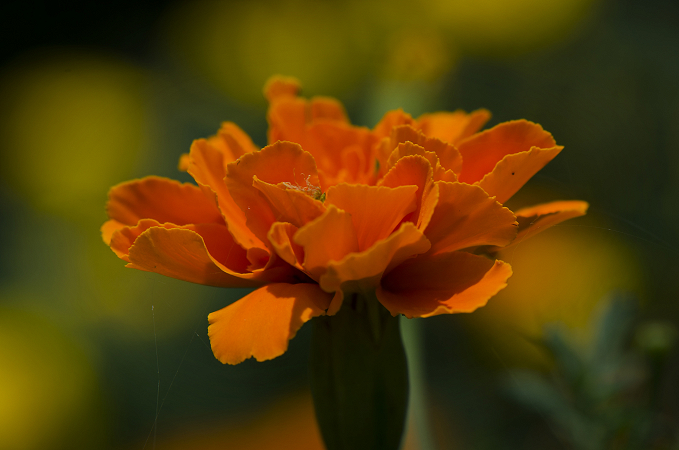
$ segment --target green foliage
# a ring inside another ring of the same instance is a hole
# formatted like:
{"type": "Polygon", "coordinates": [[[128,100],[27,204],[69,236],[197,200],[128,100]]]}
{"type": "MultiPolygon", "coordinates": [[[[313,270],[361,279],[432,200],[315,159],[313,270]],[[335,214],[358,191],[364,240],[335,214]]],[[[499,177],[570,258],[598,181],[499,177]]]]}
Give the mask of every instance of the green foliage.
{"type": "Polygon", "coordinates": [[[627,449],[632,450],[679,449],[679,427],[668,423],[666,412],[662,412],[658,386],[662,379],[663,362],[672,347],[676,334],[675,327],[666,323],[652,323],[636,324],[637,304],[633,298],[616,294],[603,301],[603,308],[592,324],[588,338],[578,340],[576,333],[554,325],[547,328],[543,340],[539,343],[554,359],[554,369],[547,375],[534,371],[513,371],[505,381],[506,390],[515,400],[537,412],[544,417],[567,447],[579,450],[627,449]]]}

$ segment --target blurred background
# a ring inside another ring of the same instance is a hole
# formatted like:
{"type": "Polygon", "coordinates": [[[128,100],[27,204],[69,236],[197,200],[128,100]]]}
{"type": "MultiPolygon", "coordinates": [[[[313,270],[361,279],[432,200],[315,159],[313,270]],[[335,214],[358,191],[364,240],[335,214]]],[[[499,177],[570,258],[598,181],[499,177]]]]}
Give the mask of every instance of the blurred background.
{"type": "Polygon", "coordinates": [[[268,362],[223,366],[212,355],[206,333],[207,315],[249,292],[209,288],[128,269],[99,238],[108,188],[120,182],[152,174],[190,181],[176,166],[195,138],[213,135],[223,120],[235,121],[263,147],[266,134],[263,82],[274,73],[296,76],[302,81],[305,95],[333,95],[343,101],[354,124],[373,126],[387,109],[402,107],[415,116],[428,111],[487,108],[494,114],[489,126],[521,117],[543,124],[566,149],[509,202],[512,208],[559,199],[581,199],[591,202],[589,215],[558,226],[499,255],[515,268],[508,287],[477,313],[407,321],[403,325],[411,360],[414,391],[407,449],[679,449],[679,265],[677,261],[679,209],[679,5],[675,0],[513,0],[421,0],[313,0],[57,2],[29,0],[3,3],[0,49],[0,210],[0,449],[321,449],[308,390],[307,372],[309,329],[304,326],[283,356],[268,362]]]}

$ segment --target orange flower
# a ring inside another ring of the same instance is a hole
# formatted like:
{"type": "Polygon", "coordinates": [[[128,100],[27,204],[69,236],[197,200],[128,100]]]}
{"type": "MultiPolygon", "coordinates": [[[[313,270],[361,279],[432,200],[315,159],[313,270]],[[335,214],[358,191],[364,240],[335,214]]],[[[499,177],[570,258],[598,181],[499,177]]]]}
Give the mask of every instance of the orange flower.
{"type": "Polygon", "coordinates": [[[400,110],[387,113],[374,129],[352,126],[338,101],[320,96],[309,100],[296,96],[300,85],[293,79],[277,77],[268,82],[264,92],[269,101],[269,145],[259,150],[239,127],[227,121],[213,138],[196,140],[179,164],[193,176],[198,186],[153,176],[117,185],[110,190],[107,210],[110,220],[102,226],[103,240],[131,267],[201,284],[226,287],[258,287],[251,294],[209,316],[209,335],[215,356],[224,363],[235,364],[253,356],[260,361],[280,356],[303,323],[320,314],[335,315],[347,293],[376,297],[393,315],[402,314],[410,318],[473,311],[504,287],[512,272],[509,264],[486,255],[564,220],[584,214],[588,204],[578,201],[556,202],[513,212],[501,205],[562,149],[539,125],[523,120],[503,123],[485,131],[477,132],[490,117],[487,111],[426,114],[416,119],[400,110]]]}

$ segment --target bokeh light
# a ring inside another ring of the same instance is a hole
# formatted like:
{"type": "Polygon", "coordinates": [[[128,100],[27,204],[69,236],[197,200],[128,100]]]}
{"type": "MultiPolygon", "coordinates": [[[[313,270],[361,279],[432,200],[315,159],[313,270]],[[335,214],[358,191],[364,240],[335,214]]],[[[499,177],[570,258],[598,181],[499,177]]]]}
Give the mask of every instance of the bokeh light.
{"type": "Polygon", "coordinates": [[[272,73],[284,73],[305,80],[305,86],[310,92],[332,94],[346,93],[348,88],[356,85],[369,62],[371,37],[346,4],[338,2],[313,2],[292,0],[237,2],[203,0],[178,4],[176,10],[167,17],[166,36],[171,51],[196,73],[201,74],[231,97],[241,101],[263,105],[262,86],[272,73]]]}
{"type": "Polygon", "coordinates": [[[510,2],[499,0],[483,0],[472,2],[461,0],[429,0],[422,3],[429,15],[442,30],[466,53],[491,55],[504,58],[548,46],[568,37],[573,28],[580,24],[582,20],[588,17],[597,0],[556,0],[552,1],[528,0],[517,0],[510,2]]]}
{"type": "MultiPolygon", "coordinates": [[[[275,449],[280,450],[325,450],[316,421],[312,400],[308,392],[294,394],[278,400],[257,414],[248,417],[216,419],[199,425],[187,426],[163,437],[156,442],[157,447],[169,450],[199,449],[204,450],[219,450],[226,447],[241,450],[275,449]]],[[[416,440],[410,432],[404,440],[403,450],[420,450],[416,440]]],[[[152,432],[145,440],[128,448],[137,448],[154,444],[152,432]]]]}
{"type": "Polygon", "coordinates": [[[3,100],[0,128],[3,163],[0,167],[0,175],[6,183],[24,196],[38,209],[71,217],[93,216],[101,202],[101,193],[122,179],[133,175],[138,165],[140,157],[151,146],[146,80],[144,72],[130,64],[114,58],[68,50],[41,51],[29,55],[6,70],[0,80],[0,90],[3,100]]]}
{"type": "Polygon", "coordinates": [[[200,74],[230,97],[247,103],[262,104],[260,89],[266,79],[274,73],[291,75],[303,80],[307,92],[352,98],[374,79],[433,81],[451,71],[459,53],[503,55],[520,53],[546,46],[565,37],[589,13],[594,0],[560,0],[549,2],[526,0],[511,3],[495,0],[476,2],[428,0],[417,3],[380,0],[319,2],[307,0],[233,2],[222,0],[202,0],[198,2],[179,3],[166,19],[164,33],[165,49],[193,73],[200,74]]]}
{"type": "Polygon", "coordinates": [[[80,449],[97,448],[106,442],[107,415],[103,407],[103,398],[92,363],[86,352],[75,340],[44,317],[34,313],[0,306],[0,359],[4,362],[0,366],[0,448],[10,450],[36,450],[50,448],[65,448],[80,449]]]}
{"type": "Polygon", "coordinates": [[[642,293],[644,289],[643,271],[634,252],[619,235],[603,224],[590,219],[583,224],[583,220],[561,224],[526,240],[499,254],[499,258],[510,263],[514,272],[506,288],[470,319],[476,326],[480,338],[497,350],[504,363],[511,365],[523,365],[546,364],[545,351],[535,344],[543,334],[544,326],[557,324],[572,329],[584,342],[587,338],[592,314],[601,300],[614,291],[642,293]]]}

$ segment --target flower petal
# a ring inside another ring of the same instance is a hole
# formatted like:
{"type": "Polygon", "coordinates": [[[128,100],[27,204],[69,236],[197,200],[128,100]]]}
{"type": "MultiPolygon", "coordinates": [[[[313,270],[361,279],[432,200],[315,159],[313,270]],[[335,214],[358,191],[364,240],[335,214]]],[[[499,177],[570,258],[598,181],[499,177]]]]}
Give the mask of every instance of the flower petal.
{"type": "Polygon", "coordinates": [[[501,246],[509,244],[516,237],[517,227],[516,218],[512,212],[491,198],[480,187],[459,183],[436,182],[439,188],[439,199],[429,223],[424,232],[432,244],[431,253],[449,252],[479,245],[496,245],[501,246]]]}
{"type": "Polygon", "coordinates": [[[232,238],[224,226],[205,224],[193,227],[195,229],[151,227],[139,235],[129,249],[129,267],[158,273],[170,277],[195,283],[221,287],[247,287],[258,286],[267,281],[276,280],[286,281],[291,278],[291,268],[287,265],[253,273],[242,273],[232,269],[245,270],[244,265],[248,263],[243,250],[232,238]]]}
{"type": "Polygon", "coordinates": [[[396,148],[399,143],[410,142],[420,146],[426,151],[436,154],[438,161],[444,169],[452,170],[456,173],[460,173],[462,166],[462,157],[458,150],[452,145],[438,138],[428,136],[409,125],[402,125],[393,128],[391,134],[389,143],[390,151],[396,148]]]}
{"type": "MultiPolygon", "coordinates": [[[[301,84],[295,77],[272,76],[267,82],[264,89],[264,94],[268,101],[272,103],[282,100],[296,99],[301,89],[301,84]]],[[[321,119],[325,119],[347,121],[346,114],[341,103],[333,98],[319,96],[311,99],[308,106],[310,110],[307,116],[310,120],[321,119]]]]}
{"type": "Polygon", "coordinates": [[[268,135],[268,143],[272,144],[278,141],[292,141],[301,145],[306,148],[308,140],[306,131],[307,119],[307,101],[301,98],[287,98],[286,96],[283,100],[272,102],[269,107],[267,114],[267,119],[269,124],[268,135]]]}
{"type": "MultiPolygon", "coordinates": [[[[423,156],[418,154],[410,154],[410,155],[399,158],[381,181],[380,185],[392,188],[400,186],[414,185],[418,187],[419,194],[421,194],[427,181],[433,179],[433,171],[432,166],[429,160],[423,156]]],[[[409,143],[413,147],[418,147],[409,143]]]]}
{"type": "Polygon", "coordinates": [[[185,172],[187,171],[191,160],[189,153],[183,153],[180,157],[178,164],[178,170],[185,172]]]}
{"type": "Polygon", "coordinates": [[[199,187],[188,183],[183,183],[160,177],[152,176],[119,184],[111,188],[109,192],[109,197],[106,207],[109,218],[117,221],[126,225],[135,225],[140,219],[149,218],[162,222],[169,222],[179,225],[194,223],[224,223],[220,213],[216,206],[216,200],[205,195],[199,187]]]}
{"type": "MultiPolygon", "coordinates": [[[[282,184],[275,185],[262,181],[256,176],[254,176],[253,187],[260,191],[264,196],[268,200],[277,222],[288,222],[297,227],[300,227],[312,220],[320,216],[325,210],[322,202],[313,198],[302,190],[291,189],[282,184]]],[[[310,189],[306,187],[300,187],[300,189],[310,189]]],[[[320,195],[320,188],[318,192],[320,195]]]]}
{"type": "Polygon", "coordinates": [[[435,174],[434,179],[435,181],[456,182],[458,181],[457,174],[451,170],[446,170],[444,171],[439,171],[435,174]]]}
{"type": "Polygon", "coordinates": [[[341,103],[334,99],[326,97],[315,97],[308,101],[297,96],[300,86],[296,79],[277,77],[270,80],[265,88],[265,95],[270,102],[270,106],[267,113],[267,118],[269,123],[268,142],[271,144],[279,140],[286,140],[300,143],[307,150],[308,139],[307,134],[307,126],[315,122],[322,122],[326,121],[348,123],[347,116],[341,103]]]}
{"type": "Polygon", "coordinates": [[[455,181],[457,180],[457,176],[461,171],[463,164],[461,155],[457,149],[451,145],[443,143],[443,146],[434,146],[428,143],[431,142],[444,142],[436,140],[436,141],[430,139],[427,143],[426,141],[424,148],[427,149],[427,144],[437,154],[440,165],[447,171],[452,171],[455,175],[455,181]]]}
{"type": "Polygon", "coordinates": [[[193,140],[189,155],[189,161],[187,170],[198,184],[209,187],[219,196],[224,195],[228,196],[228,192],[225,184],[223,180],[226,174],[226,167],[224,155],[222,151],[209,144],[206,139],[193,140]]]}
{"type": "Polygon", "coordinates": [[[269,231],[268,235],[269,241],[273,247],[277,255],[286,262],[291,265],[302,271],[304,270],[302,264],[304,260],[304,249],[292,239],[298,228],[290,223],[279,222],[275,222],[269,231]]]}
{"type": "Polygon", "coordinates": [[[301,84],[297,78],[291,77],[285,77],[280,75],[276,75],[269,78],[265,84],[264,91],[264,96],[270,103],[284,98],[292,98],[296,97],[301,88],[301,84]]]}
{"type": "Polygon", "coordinates": [[[411,115],[405,112],[401,109],[398,109],[387,112],[373,129],[374,135],[379,139],[390,136],[393,128],[400,125],[413,125],[415,122],[411,115]]]}
{"type": "Polygon", "coordinates": [[[421,146],[408,141],[403,143],[398,143],[390,155],[387,161],[387,167],[391,168],[395,165],[397,161],[406,156],[417,155],[421,156],[428,160],[433,170],[438,164],[439,166],[438,158],[434,152],[427,151],[421,146]]]}
{"type": "Polygon", "coordinates": [[[426,230],[432,217],[439,200],[439,183],[433,183],[432,187],[425,195],[420,206],[420,212],[417,224],[418,229],[422,231],[426,230]]]}
{"type": "Polygon", "coordinates": [[[371,171],[367,161],[370,157],[370,148],[366,146],[362,147],[359,145],[351,145],[341,150],[342,169],[338,173],[337,179],[333,184],[326,183],[325,185],[321,179],[322,186],[328,186],[345,182],[352,182],[360,184],[366,184],[370,182],[371,178],[374,174],[374,170],[371,171]]]}
{"type": "Polygon", "coordinates": [[[279,221],[269,202],[262,192],[253,185],[255,175],[260,180],[273,185],[285,182],[295,185],[304,186],[308,184],[315,186],[319,185],[315,163],[313,157],[296,143],[280,141],[264,148],[260,151],[244,155],[238,160],[227,165],[226,184],[232,198],[245,215],[247,227],[263,242],[267,242],[267,233],[274,222],[279,221]]]}
{"type": "Polygon", "coordinates": [[[491,172],[497,163],[507,155],[528,151],[533,147],[544,148],[553,148],[556,144],[552,136],[539,125],[525,120],[519,120],[502,123],[490,129],[474,135],[460,142],[457,147],[463,158],[464,164],[459,178],[461,182],[473,183],[482,179],[486,174],[491,172]]]}
{"type": "Polygon", "coordinates": [[[116,231],[128,226],[124,224],[115,220],[107,220],[102,226],[100,230],[102,235],[102,239],[106,245],[110,245],[111,240],[112,236],[116,231]]]}
{"type": "Polygon", "coordinates": [[[142,219],[134,226],[123,226],[113,233],[109,244],[113,252],[120,258],[130,263],[129,250],[139,236],[151,227],[159,227],[167,229],[179,228],[194,231],[201,235],[211,256],[233,272],[240,273],[253,272],[259,269],[275,266],[276,261],[270,257],[269,252],[258,248],[244,249],[239,246],[234,246],[227,229],[217,224],[206,224],[177,226],[171,223],[159,223],[152,219],[142,219]]]}
{"type": "MultiPolygon", "coordinates": [[[[422,203],[434,185],[433,180],[433,171],[430,162],[422,156],[418,155],[412,155],[401,158],[390,170],[383,179],[381,185],[394,188],[400,186],[412,185],[417,186],[416,199],[416,206],[415,210],[403,219],[414,223],[419,227],[422,222],[429,219],[421,217],[422,208],[422,203]]],[[[425,208],[424,212],[434,212],[426,209],[425,208]]]]}
{"type": "Polygon", "coordinates": [[[223,155],[225,165],[234,161],[244,154],[254,152],[260,149],[254,145],[251,139],[239,126],[232,122],[223,122],[216,135],[207,139],[208,143],[219,150],[223,155]]]}
{"type": "Polygon", "coordinates": [[[307,272],[317,281],[326,270],[328,262],[334,260],[340,260],[350,253],[358,251],[358,242],[350,214],[330,204],[326,211],[322,216],[300,228],[294,236],[294,242],[303,247],[304,251],[304,266],[307,272]]]}
{"type": "Polygon", "coordinates": [[[214,354],[219,361],[226,364],[237,364],[253,356],[258,361],[269,360],[281,355],[287,350],[289,340],[293,338],[301,326],[313,317],[323,315],[333,295],[324,292],[315,284],[295,284],[277,283],[262,287],[232,304],[208,316],[209,325],[208,334],[214,354]]]}
{"type": "MultiPolygon", "coordinates": [[[[377,287],[383,274],[412,256],[426,252],[430,247],[429,242],[423,234],[414,224],[407,222],[387,238],[378,242],[368,249],[362,252],[349,254],[340,261],[329,261],[327,270],[320,278],[319,283],[322,289],[327,292],[341,291],[350,292],[372,291],[377,287]]],[[[334,315],[339,309],[342,303],[334,301],[328,310],[328,315],[334,315]]]]}
{"type": "Polygon", "coordinates": [[[560,218],[558,223],[569,218],[577,217],[586,214],[589,205],[586,201],[572,200],[570,201],[556,201],[532,206],[520,209],[515,212],[520,225],[520,232],[526,229],[526,225],[522,224],[530,221],[531,223],[535,220],[539,220],[544,224],[548,222],[552,224],[553,219],[560,218]],[[567,215],[566,219],[560,219],[567,215]]]}
{"type": "Polygon", "coordinates": [[[136,240],[143,232],[152,227],[175,228],[179,228],[179,226],[169,223],[165,224],[161,224],[155,220],[151,219],[142,219],[134,226],[123,226],[112,233],[109,244],[111,249],[119,258],[129,262],[129,250],[136,240]]]}
{"type": "Polygon", "coordinates": [[[517,237],[507,246],[503,248],[497,247],[489,249],[491,252],[510,248],[546,229],[569,219],[585,215],[589,206],[588,202],[580,201],[557,201],[521,209],[515,212],[519,225],[517,237]]]}
{"type": "Polygon", "coordinates": [[[310,101],[310,116],[312,121],[323,120],[337,121],[338,122],[349,123],[347,116],[342,103],[333,98],[321,96],[315,96],[310,101]]]}
{"type": "Polygon", "coordinates": [[[328,190],[325,205],[334,205],[350,214],[358,240],[358,250],[362,251],[367,249],[380,240],[390,235],[405,216],[416,209],[416,196],[417,186],[401,186],[393,188],[382,186],[373,186],[341,184],[332,187],[328,190]]]}
{"type": "Polygon", "coordinates": [[[485,175],[481,181],[477,183],[480,186],[491,196],[495,196],[498,202],[504,203],[510,198],[536,173],[540,170],[559,153],[564,147],[556,146],[548,149],[533,147],[528,151],[507,155],[500,161],[497,164],[491,172],[485,175]]]}
{"type": "Polygon", "coordinates": [[[250,231],[246,224],[246,219],[245,215],[232,198],[225,181],[227,159],[224,151],[212,145],[205,139],[201,139],[193,141],[190,152],[190,162],[188,170],[198,184],[216,194],[218,205],[229,230],[237,241],[245,248],[266,248],[261,240],[250,231]]]}
{"type": "Polygon", "coordinates": [[[378,299],[393,315],[402,314],[409,318],[464,312],[471,312],[487,303],[489,299],[506,286],[506,282],[512,273],[510,265],[499,260],[494,261],[484,257],[464,252],[454,252],[430,256],[422,256],[406,261],[383,277],[382,282],[376,293],[378,299]]]}
{"type": "MultiPolygon", "coordinates": [[[[374,141],[374,137],[367,128],[350,126],[346,123],[325,121],[312,124],[308,128],[308,140],[304,150],[310,152],[313,156],[319,169],[329,178],[337,178],[339,173],[344,166],[343,154],[347,148],[353,148],[353,152],[361,153],[364,160],[369,160],[374,141]]],[[[357,177],[348,181],[355,181],[360,178],[357,177]]],[[[324,189],[330,186],[324,185],[324,189]]]]}
{"type": "Polygon", "coordinates": [[[457,175],[451,170],[447,170],[441,166],[437,155],[435,152],[426,150],[425,148],[421,146],[408,141],[409,142],[399,143],[388,158],[387,163],[387,167],[390,168],[400,159],[406,156],[415,155],[419,155],[428,160],[432,168],[432,178],[437,181],[441,179],[446,179],[443,181],[457,181],[457,175]]]}
{"type": "Polygon", "coordinates": [[[475,133],[489,120],[491,116],[490,112],[484,109],[480,109],[468,114],[461,110],[450,112],[441,112],[421,115],[417,120],[417,123],[425,135],[437,138],[441,140],[455,145],[459,141],[475,133]]]}

